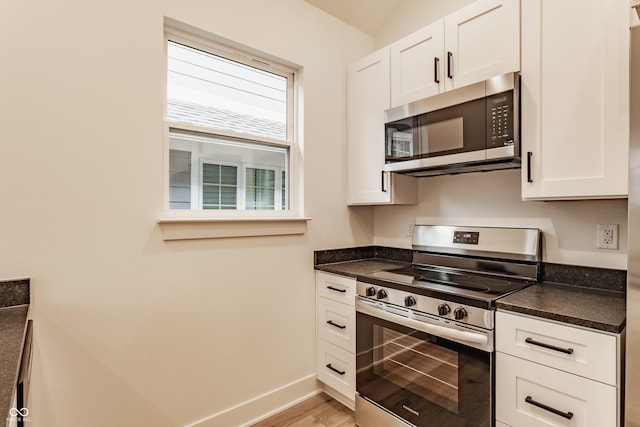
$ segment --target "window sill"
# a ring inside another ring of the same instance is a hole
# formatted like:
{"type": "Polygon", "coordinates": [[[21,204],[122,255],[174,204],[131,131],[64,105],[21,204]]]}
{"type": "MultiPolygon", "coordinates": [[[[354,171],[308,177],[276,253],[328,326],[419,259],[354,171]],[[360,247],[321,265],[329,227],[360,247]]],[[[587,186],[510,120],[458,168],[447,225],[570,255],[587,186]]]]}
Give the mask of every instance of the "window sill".
{"type": "Polygon", "coordinates": [[[297,235],[306,233],[306,223],[312,218],[300,217],[248,218],[172,218],[158,218],[164,240],[183,240],[264,236],[287,235],[297,235]]]}

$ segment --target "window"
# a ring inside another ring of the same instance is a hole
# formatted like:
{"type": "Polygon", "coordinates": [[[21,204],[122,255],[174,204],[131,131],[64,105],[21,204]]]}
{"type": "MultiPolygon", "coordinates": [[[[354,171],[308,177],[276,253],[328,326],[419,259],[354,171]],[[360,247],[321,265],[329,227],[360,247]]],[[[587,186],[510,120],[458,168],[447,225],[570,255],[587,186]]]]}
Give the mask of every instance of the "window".
{"type": "Polygon", "coordinates": [[[172,28],[167,28],[166,35],[167,69],[166,106],[168,164],[166,202],[169,212],[198,211],[204,217],[211,215],[227,218],[254,211],[256,215],[272,215],[297,216],[297,187],[294,182],[296,153],[294,93],[296,75],[294,68],[229,45],[220,43],[172,28]]]}

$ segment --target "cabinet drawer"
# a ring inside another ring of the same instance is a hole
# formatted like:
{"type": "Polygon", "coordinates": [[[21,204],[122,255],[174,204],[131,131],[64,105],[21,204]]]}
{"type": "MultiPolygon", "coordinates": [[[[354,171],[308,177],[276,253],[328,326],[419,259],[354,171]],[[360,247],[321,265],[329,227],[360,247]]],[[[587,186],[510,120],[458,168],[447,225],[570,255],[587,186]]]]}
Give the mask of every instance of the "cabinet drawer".
{"type": "Polygon", "coordinates": [[[331,387],[351,400],[355,400],[355,355],[324,340],[318,340],[317,357],[316,361],[317,365],[317,376],[320,381],[331,387]]]}
{"type": "Polygon", "coordinates": [[[613,386],[617,385],[617,370],[618,362],[616,337],[596,332],[560,324],[502,312],[496,312],[496,350],[568,372],[609,384],[613,386]]]}
{"type": "Polygon", "coordinates": [[[349,305],[330,300],[326,298],[320,297],[317,304],[317,328],[318,338],[327,341],[352,353],[355,353],[355,310],[354,306],[349,305]]]}
{"type": "Polygon", "coordinates": [[[320,297],[324,297],[336,301],[354,306],[355,306],[355,297],[356,279],[316,271],[316,279],[317,295],[320,297]]]}
{"type": "Polygon", "coordinates": [[[496,418],[511,426],[523,427],[536,426],[611,427],[618,425],[616,403],[617,399],[616,388],[611,386],[501,353],[496,354],[496,418]]]}

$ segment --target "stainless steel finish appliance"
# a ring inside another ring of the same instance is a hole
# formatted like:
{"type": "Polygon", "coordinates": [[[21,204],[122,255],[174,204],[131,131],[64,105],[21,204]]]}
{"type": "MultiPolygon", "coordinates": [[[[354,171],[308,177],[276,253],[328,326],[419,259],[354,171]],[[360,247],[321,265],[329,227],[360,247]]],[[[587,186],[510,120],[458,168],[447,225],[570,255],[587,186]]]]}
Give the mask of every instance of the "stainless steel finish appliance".
{"type": "Polygon", "coordinates": [[[386,161],[385,170],[416,176],[427,176],[520,167],[519,119],[520,114],[519,77],[518,73],[510,73],[385,111],[385,129],[386,133],[385,148],[386,161]]]}
{"type": "Polygon", "coordinates": [[[356,423],[361,427],[402,426],[492,426],[494,417],[493,398],[494,370],[494,326],[495,300],[538,281],[540,270],[541,232],[536,229],[494,228],[415,225],[413,241],[414,254],[412,266],[389,271],[381,271],[358,276],[356,291],[356,423]]]}
{"type": "Polygon", "coordinates": [[[640,427],[640,360],[637,356],[640,352],[640,0],[631,1],[630,60],[630,130],[628,223],[628,268],[627,291],[626,347],[625,427],[640,427]]]}

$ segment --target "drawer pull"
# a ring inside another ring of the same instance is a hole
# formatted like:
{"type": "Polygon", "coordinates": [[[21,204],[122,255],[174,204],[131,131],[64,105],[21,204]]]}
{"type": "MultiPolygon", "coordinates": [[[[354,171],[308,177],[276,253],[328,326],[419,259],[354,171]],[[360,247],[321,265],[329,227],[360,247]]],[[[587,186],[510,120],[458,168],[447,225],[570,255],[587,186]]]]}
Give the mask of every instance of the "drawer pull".
{"type": "Polygon", "coordinates": [[[529,337],[528,336],[525,340],[526,343],[534,345],[553,350],[559,352],[571,355],[574,351],[572,348],[563,348],[548,344],[536,341],[529,337]]]}
{"type": "Polygon", "coordinates": [[[569,420],[573,418],[574,414],[571,412],[564,412],[534,400],[530,395],[525,398],[525,402],[540,408],[569,420]]]}
{"type": "Polygon", "coordinates": [[[331,364],[327,364],[326,367],[335,372],[339,374],[339,375],[343,375],[347,372],[344,371],[341,371],[331,366],[331,364]]]}
{"type": "Polygon", "coordinates": [[[342,293],[345,293],[346,291],[347,290],[343,289],[336,288],[332,286],[327,286],[327,289],[342,293]]]}
{"type": "Polygon", "coordinates": [[[335,323],[331,320],[328,320],[326,323],[337,328],[341,329],[345,329],[347,327],[344,325],[340,325],[335,323]]]}

